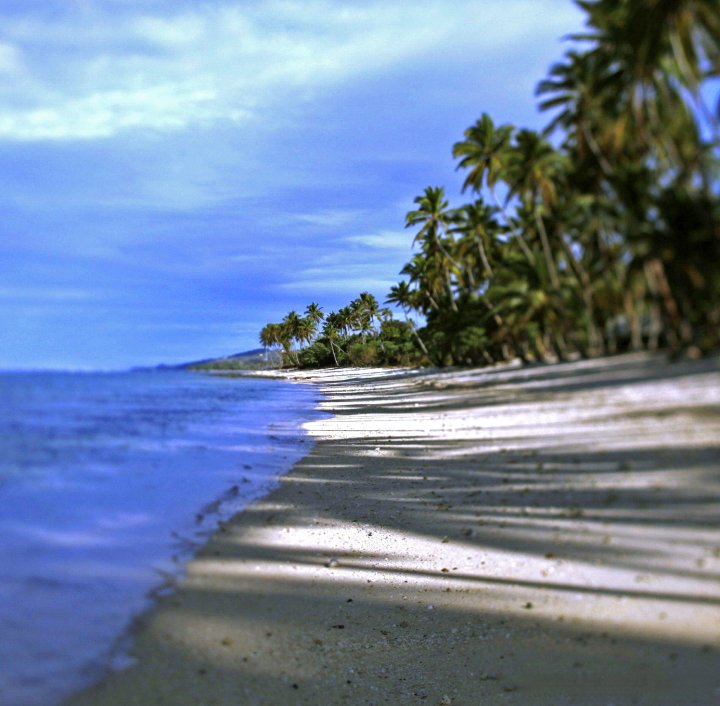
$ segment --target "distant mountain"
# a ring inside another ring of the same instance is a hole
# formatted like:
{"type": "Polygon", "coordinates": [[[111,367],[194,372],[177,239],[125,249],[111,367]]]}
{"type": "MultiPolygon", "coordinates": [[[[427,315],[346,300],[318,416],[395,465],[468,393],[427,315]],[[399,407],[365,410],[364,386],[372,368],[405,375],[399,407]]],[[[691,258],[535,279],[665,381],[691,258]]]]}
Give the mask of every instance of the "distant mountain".
{"type": "Polygon", "coordinates": [[[248,370],[275,367],[281,365],[281,356],[279,352],[269,349],[259,348],[218,358],[193,362],[182,366],[187,369],[204,370],[248,370]]]}
{"type": "Polygon", "coordinates": [[[206,359],[175,365],[158,365],[156,369],[195,370],[252,370],[278,367],[281,363],[281,354],[277,351],[269,349],[260,348],[216,358],[206,359]]]}

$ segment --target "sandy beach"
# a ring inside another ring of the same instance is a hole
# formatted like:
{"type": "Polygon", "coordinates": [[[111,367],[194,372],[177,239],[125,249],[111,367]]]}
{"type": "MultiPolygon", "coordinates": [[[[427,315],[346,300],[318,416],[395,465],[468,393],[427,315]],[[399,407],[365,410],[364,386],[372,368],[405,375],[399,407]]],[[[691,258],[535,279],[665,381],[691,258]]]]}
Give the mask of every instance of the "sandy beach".
{"type": "Polygon", "coordinates": [[[667,363],[663,357],[639,354],[553,365],[451,371],[355,370],[290,373],[289,378],[319,385],[327,417],[305,425],[315,444],[270,496],[250,506],[219,531],[190,564],[183,582],[137,623],[132,653],[136,664],[67,702],[67,706],[241,706],[297,704],[565,705],[720,704],[720,358],[667,363]]]}

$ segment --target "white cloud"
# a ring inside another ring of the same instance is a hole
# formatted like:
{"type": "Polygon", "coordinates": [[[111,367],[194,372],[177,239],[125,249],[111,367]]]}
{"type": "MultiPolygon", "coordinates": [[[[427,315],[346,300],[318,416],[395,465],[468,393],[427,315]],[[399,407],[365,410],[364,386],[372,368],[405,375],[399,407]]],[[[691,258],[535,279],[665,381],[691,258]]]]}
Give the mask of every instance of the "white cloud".
{"type": "Polygon", "coordinates": [[[357,235],[348,237],[346,241],[351,244],[359,245],[374,249],[383,250],[399,250],[407,253],[409,258],[412,242],[412,235],[406,231],[383,231],[373,234],[357,235]]]}
{"type": "Polygon", "coordinates": [[[334,228],[351,224],[358,220],[364,213],[356,209],[325,209],[316,212],[300,214],[295,215],[295,220],[312,225],[321,227],[334,228]]]}
{"type": "Polygon", "coordinates": [[[293,294],[302,295],[314,295],[320,293],[329,293],[356,296],[361,292],[368,291],[382,298],[397,281],[392,279],[382,279],[374,277],[339,277],[336,279],[322,278],[306,280],[298,280],[281,285],[280,289],[293,294]]]}
{"type": "Polygon", "coordinates": [[[0,41],[0,74],[5,74],[10,75],[19,73],[22,68],[22,63],[21,52],[16,46],[0,41]]]}
{"type": "Polygon", "coordinates": [[[2,286],[0,289],[0,301],[47,302],[45,301],[60,302],[87,301],[96,301],[98,298],[98,293],[94,291],[69,288],[40,286],[36,287],[8,286],[2,286]]]}
{"type": "MultiPolygon", "coordinates": [[[[3,17],[2,35],[11,41],[0,42],[0,72],[17,71],[24,62],[26,78],[0,93],[0,140],[100,139],[134,128],[167,131],[222,121],[241,122],[264,114],[272,105],[286,109],[293,101],[306,99],[316,90],[409,61],[432,60],[480,41],[489,50],[515,42],[535,30],[544,2],[526,0],[478,2],[459,0],[451,5],[437,0],[411,4],[398,0],[339,3],[326,0],[264,0],[251,4],[204,5],[166,15],[114,13],[109,5],[91,1],[78,5],[60,20],[3,17]]],[[[564,17],[554,1],[554,17],[564,17]]],[[[557,25],[568,26],[566,16],[557,25]]]]}
{"type": "Polygon", "coordinates": [[[59,105],[0,115],[0,136],[23,140],[63,139],[67,138],[88,139],[108,137],[122,130],[138,127],[161,130],[186,128],[191,121],[196,123],[213,119],[213,111],[209,107],[215,97],[214,92],[189,85],[175,84],[158,85],[136,90],[113,90],[97,92],[78,99],[67,100],[59,105]]]}
{"type": "Polygon", "coordinates": [[[347,253],[335,253],[325,256],[318,265],[305,268],[296,273],[296,277],[280,285],[281,290],[294,294],[308,294],[329,292],[352,296],[356,296],[363,291],[369,291],[382,299],[397,279],[391,273],[397,269],[391,263],[365,262],[347,263],[347,253]]]}

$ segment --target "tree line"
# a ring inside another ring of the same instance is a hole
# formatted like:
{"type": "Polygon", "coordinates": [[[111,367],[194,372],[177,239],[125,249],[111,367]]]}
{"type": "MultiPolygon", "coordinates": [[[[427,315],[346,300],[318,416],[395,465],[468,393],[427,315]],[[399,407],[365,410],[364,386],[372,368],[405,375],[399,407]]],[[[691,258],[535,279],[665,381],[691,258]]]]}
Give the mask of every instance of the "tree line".
{"type": "Polygon", "coordinates": [[[385,300],[406,312],[406,321],[397,321],[367,292],[346,307],[325,317],[315,303],[301,316],[292,311],[280,324],[268,324],[260,334],[263,345],[283,347],[288,365],[387,364],[487,364],[519,358],[525,361],[569,358],[662,347],[699,354],[720,346],[720,195],[717,182],[720,162],[720,103],[707,104],[712,82],[720,76],[720,0],[577,0],[586,15],[587,32],[571,36],[572,46],[536,88],[540,110],[551,112],[551,120],[543,132],[497,123],[485,112],[452,148],[470,202],[451,208],[442,186],[426,187],[406,217],[406,227],[414,229],[413,254],[385,300]]]}
{"type": "Polygon", "coordinates": [[[287,365],[303,367],[395,365],[410,365],[419,363],[418,353],[423,344],[412,321],[402,322],[394,319],[390,309],[380,306],[375,296],[365,291],[346,306],[326,315],[315,301],[308,305],[302,316],[295,311],[289,312],[281,322],[268,324],[260,331],[260,343],[267,348],[279,347],[283,354],[283,362],[287,365]]]}

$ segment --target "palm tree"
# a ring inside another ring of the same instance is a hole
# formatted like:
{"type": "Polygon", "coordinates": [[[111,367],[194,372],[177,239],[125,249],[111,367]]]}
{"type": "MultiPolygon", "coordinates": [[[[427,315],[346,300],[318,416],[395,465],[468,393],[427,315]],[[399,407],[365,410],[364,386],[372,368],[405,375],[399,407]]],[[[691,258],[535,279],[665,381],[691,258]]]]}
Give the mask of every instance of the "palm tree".
{"type": "Polygon", "coordinates": [[[303,331],[302,324],[302,319],[294,310],[289,312],[280,324],[281,330],[281,343],[286,353],[291,360],[294,354],[295,364],[299,364],[298,354],[294,352],[292,344],[294,340],[300,342],[300,337],[303,331]]]}
{"type": "Polygon", "coordinates": [[[405,275],[409,278],[409,282],[417,287],[417,297],[416,301],[418,310],[427,315],[429,311],[439,312],[441,308],[440,302],[442,302],[447,294],[446,281],[438,270],[436,261],[430,260],[424,253],[417,253],[402,268],[400,274],[405,275]]]}
{"type": "Polygon", "coordinates": [[[372,322],[372,318],[370,313],[366,306],[366,302],[362,297],[358,297],[351,302],[349,306],[353,318],[355,329],[359,331],[364,345],[367,339],[367,335],[373,331],[372,322]]]}
{"type": "Polygon", "coordinates": [[[417,299],[418,290],[411,290],[407,282],[403,280],[396,285],[392,286],[385,302],[396,304],[403,310],[406,322],[410,325],[411,330],[421,349],[427,357],[429,354],[425,344],[420,337],[417,331],[415,322],[409,316],[409,311],[413,309],[417,310],[420,308],[417,299]]]}
{"type": "Polygon", "coordinates": [[[545,129],[546,134],[561,128],[566,134],[566,147],[574,151],[577,160],[582,163],[592,154],[605,175],[610,177],[612,168],[600,145],[607,143],[607,116],[612,114],[615,109],[615,95],[611,89],[615,72],[612,67],[610,58],[599,53],[582,53],[572,50],[567,53],[565,62],[551,66],[549,78],[542,81],[537,86],[536,95],[550,95],[539,103],[539,108],[544,111],[561,109],[545,129]]]}
{"type": "Polygon", "coordinates": [[[316,334],[317,328],[317,323],[309,317],[301,317],[298,323],[296,333],[296,338],[300,344],[309,344],[316,334]]]}
{"type": "Polygon", "coordinates": [[[320,306],[317,303],[313,302],[307,306],[305,310],[305,315],[313,324],[317,325],[324,319],[324,315],[320,306]]]}
{"type": "MultiPolygon", "coordinates": [[[[578,4],[588,13],[589,33],[581,37],[593,43],[589,53],[602,58],[614,70],[610,82],[615,108],[603,117],[606,133],[615,137],[605,148],[612,170],[604,169],[607,185],[623,205],[624,231],[640,269],[645,271],[664,313],[667,337],[684,345],[692,336],[690,305],[696,285],[687,276],[687,242],[683,220],[692,219],[696,204],[715,201],[711,163],[720,146],[717,121],[702,100],[702,86],[706,77],[720,74],[720,0],[587,0],[578,4]],[[713,144],[705,144],[696,114],[704,115],[705,122],[712,127],[713,144]],[[662,206],[672,200],[675,194],[686,209],[684,218],[676,219],[675,205],[669,211],[662,206]]],[[[720,227],[712,209],[704,208],[704,228],[696,234],[712,250],[720,227]]]]}
{"type": "Polygon", "coordinates": [[[348,336],[351,331],[355,329],[356,321],[355,312],[348,306],[347,306],[340,309],[336,314],[336,325],[343,334],[344,336],[348,336]]]}
{"type": "Polygon", "coordinates": [[[702,100],[701,82],[708,73],[717,75],[720,68],[720,0],[596,0],[577,3],[588,13],[589,33],[576,37],[594,42],[590,53],[609,59],[613,70],[612,90],[617,107],[613,129],[618,138],[615,143],[618,154],[629,145],[646,150],[654,148],[658,154],[671,161],[677,158],[677,139],[696,122],[689,101],[701,112],[713,127],[717,141],[717,121],[702,100]],[[668,119],[683,124],[679,130],[669,129],[668,119]]]}
{"type": "Polygon", "coordinates": [[[455,143],[452,150],[453,157],[460,159],[457,168],[470,169],[463,185],[463,192],[470,186],[475,192],[480,192],[483,186],[487,186],[493,198],[497,202],[494,190],[497,181],[502,179],[504,172],[506,158],[514,128],[510,125],[503,125],[496,128],[490,116],[484,112],[480,119],[464,132],[465,140],[455,143]]]}
{"type": "Polygon", "coordinates": [[[380,308],[377,299],[370,293],[365,291],[360,294],[358,299],[362,307],[364,315],[368,319],[370,326],[374,328],[375,319],[380,320],[380,308]]]}
{"type": "Polygon", "coordinates": [[[269,323],[261,329],[259,336],[260,342],[264,348],[269,349],[281,343],[281,325],[274,323],[269,323]]]}
{"type": "Polygon", "coordinates": [[[339,367],[338,356],[337,358],[336,349],[341,350],[337,342],[340,337],[340,320],[337,313],[331,312],[325,319],[322,334],[324,338],[328,341],[336,367],[339,367]]]}
{"type": "Polygon", "coordinates": [[[417,225],[421,225],[420,229],[416,234],[412,244],[420,243],[422,252],[433,262],[434,269],[441,277],[444,283],[446,300],[454,311],[458,311],[453,294],[452,281],[453,270],[457,273],[462,268],[449,252],[448,246],[452,247],[452,239],[449,232],[453,212],[449,208],[449,204],[445,196],[445,191],[443,187],[426,187],[424,193],[413,201],[419,206],[416,210],[408,212],[406,216],[406,228],[417,225]]]}
{"type": "Polygon", "coordinates": [[[496,217],[499,209],[487,205],[481,198],[469,204],[464,205],[455,211],[453,221],[453,232],[460,234],[459,244],[462,239],[467,242],[469,246],[477,250],[482,267],[480,279],[484,280],[493,276],[493,267],[491,263],[497,244],[497,239],[502,228],[496,217]]]}
{"type": "Polygon", "coordinates": [[[544,256],[553,287],[559,289],[559,277],[543,220],[543,212],[554,205],[557,199],[557,183],[564,174],[565,159],[544,138],[535,131],[523,129],[517,133],[515,142],[507,157],[507,180],[509,188],[506,200],[510,201],[514,195],[518,195],[524,208],[533,215],[540,238],[544,256]]]}

